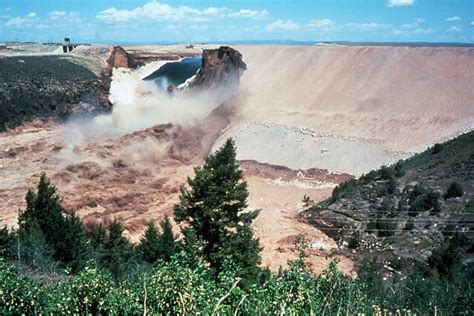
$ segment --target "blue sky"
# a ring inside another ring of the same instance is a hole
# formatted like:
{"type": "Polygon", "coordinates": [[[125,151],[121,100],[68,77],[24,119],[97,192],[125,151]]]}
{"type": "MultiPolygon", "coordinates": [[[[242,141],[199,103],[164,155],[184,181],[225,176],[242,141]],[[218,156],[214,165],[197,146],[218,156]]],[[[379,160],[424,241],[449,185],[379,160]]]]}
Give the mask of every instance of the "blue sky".
{"type": "Polygon", "coordinates": [[[0,0],[0,41],[58,41],[67,35],[76,41],[99,42],[176,42],[282,40],[309,41],[366,41],[399,42],[414,41],[437,42],[474,42],[474,0],[268,0],[206,0],[192,1],[114,0],[0,0]]]}

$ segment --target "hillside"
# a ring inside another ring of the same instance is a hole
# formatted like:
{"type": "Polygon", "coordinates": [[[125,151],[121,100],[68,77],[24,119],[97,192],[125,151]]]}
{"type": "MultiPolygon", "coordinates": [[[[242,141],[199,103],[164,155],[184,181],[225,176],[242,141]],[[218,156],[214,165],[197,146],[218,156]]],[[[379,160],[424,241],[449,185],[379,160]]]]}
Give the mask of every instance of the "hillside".
{"type": "Polygon", "coordinates": [[[242,54],[248,68],[242,77],[238,98],[239,114],[218,140],[214,148],[218,148],[228,136],[236,139],[239,159],[253,159],[260,162],[286,166],[294,169],[320,168],[335,172],[345,172],[359,176],[383,165],[389,164],[418,152],[437,142],[441,142],[473,128],[474,116],[474,49],[469,47],[342,46],[336,45],[314,46],[235,46],[242,54]]]}
{"type": "Polygon", "coordinates": [[[39,56],[0,56],[0,131],[11,129],[21,124],[37,118],[64,118],[72,114],[84,114],[104,111],[111,108],[107,99],[108,87],[102,83],[97,73],[99,66],[94,64],[91,60],[77,57],[52,55],[39,56]]]}
{"type": "Polygon", "coordinates": [[[473,255],[474,191],[474,132],[469,132],[445,143],[436,145],[413,157],[388,167],[367,173],[358,179],[350,180],[341,184],[334,189],[330,198],[311,207],[300,215],[302,219],[320,229],[343,245],[356,250],[361,254],[389,259],[397,258],[409,262],[414,261],[423,262],[443,247],[448,247],[450,255],[463,255],[463,262],[472,264],[473,255]]]}

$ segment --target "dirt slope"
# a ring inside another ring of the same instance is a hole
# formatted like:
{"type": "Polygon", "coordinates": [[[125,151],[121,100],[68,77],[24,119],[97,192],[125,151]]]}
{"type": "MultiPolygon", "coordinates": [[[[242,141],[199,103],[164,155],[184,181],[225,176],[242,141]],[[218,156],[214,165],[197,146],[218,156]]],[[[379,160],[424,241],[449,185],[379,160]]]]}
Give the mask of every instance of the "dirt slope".
{"type": "Polygon", "coordinates": [[[240,116],[222,137],[218,144],[226,137],[235,135],[241,159],[256,159],[262,162],[281,164],[283,159],[294,167],[321,167],[358,174],[424,149],[430,144],[455,136],[459,132],[474,128],[474,48],[430,47],[310,46],[237,46],[249,68],[241,79],[240,95],[240,116]],[[261,129],[267,129],[269,134],[278,134],[282,127],[304,129],[311,137],[302,138],[306,148],[312,148],[311,143],[317,143],[325,136],[334,137],[334,142],[323,138],[323,145],[313,144],[320,149],[326,149],[326,156],[314,156],[315,150],[301,151],[296,162],[291,146],[296,142],[292,137],[249,137],[252,133],[263,134],[261,129]],[[351,142],[361,140],[366,141],[369,147],[358,144],[361,154],[359,159],[365,162],[362,168],[356,163],[346,165],[345,161],[352,158],[348,153],[332,153],[333,147],[350,146],[351,142]],[[261,152],[270,152],[269,157],[260,157],[261,152]],[[240,145],[249,142],[248,149],[240,145]],[[334,164],[342,166],[342,170],[338,169],[334,164]],[[249,127],[249,120],[255,127],[249,127]],[[373,144],[379,147],[374,151],[373,144]],[[340,144],[342,138],[346,144],[340,144]]]}

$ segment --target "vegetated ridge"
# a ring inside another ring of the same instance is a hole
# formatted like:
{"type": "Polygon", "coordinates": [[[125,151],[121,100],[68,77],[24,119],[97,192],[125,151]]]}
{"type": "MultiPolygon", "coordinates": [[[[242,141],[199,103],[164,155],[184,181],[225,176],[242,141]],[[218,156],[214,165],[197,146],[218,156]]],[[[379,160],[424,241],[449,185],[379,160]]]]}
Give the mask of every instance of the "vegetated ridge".
{"type": "Polygon", "coordinates": [[[473,266],[474,216],[474,132],[469,132],[445,143],[436,145],[419,154],[388,167],[384,167],[338,185],[333,191],[330,198],[311,207],[300,215],[301,219],[315,226],[344,245],[363,255],[373,256],[381,261],[388,260],[387,265],[400,271],[408,267],[410,262],[426,263],[430,265],[443,264],[448,271],[450,261],[460,260],[463,264],[473,266]],[[440,262],[435,261],[441,258],[440,262]]]}
{"type": "Polygon", "coordinates": [[[73,114],[84,114],[103,111],[111,107],[108,98],[108,88],[94,71],[85,65],[86,61],[81,64],[81,58],[66,56],[11,56],[7,57],[0,57],[0,131],[4,131],[15,127],[24,122],[38,118],[43,119],[51,117],[64,118],[73,114]]]}

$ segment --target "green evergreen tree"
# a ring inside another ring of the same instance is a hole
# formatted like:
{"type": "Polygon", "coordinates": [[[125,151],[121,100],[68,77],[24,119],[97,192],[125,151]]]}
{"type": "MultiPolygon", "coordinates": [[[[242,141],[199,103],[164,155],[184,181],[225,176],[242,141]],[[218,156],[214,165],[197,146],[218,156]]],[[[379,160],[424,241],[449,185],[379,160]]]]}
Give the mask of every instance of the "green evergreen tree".
{"type": "Polygon", "coordinates": [[[71,213],[66,217],[65,222],[65,233],[63,241],[64,252],[64,256],[63,261],[71,268],[74,273],[82,270],[85,266],[87,261],[90,256],[91,252],[90,246],[88,243],[86,232],[84,228],[81,220],[77,217],[75,213],[71,213]]]}
{"type": "Polygon", "coordinates": [[[9,247],[11,242],[12,236],[9,232],[9,231],[6,225],[5,225],[3,229],[0,230],[0,257],[2,257],[4,258],[8,256],[9,252],[9,247]]]}
{"type": "Polygon", "coordinates": [[[160,233],[157,227],[153,221],[150,221],[147,226],[144,235],[140,239],[140,243],[138,246],[138,251],[144,260],[149,263],[153,263],[160,258],[161,252],[160,237],[160,233]]]}
{"type": "Polygon", "coordinates": [[[123,235],[123,228],[120,222],[116,219],[114,219],[109,226],[109,230],[107,239],[104,246],[103,263],[106,268],[116,277],[122,276],[127,264],[131,258],[133,249],[132,246],[127,239],[123,235]]]}
{"type": "Polygon", "coordinates": [[[24,213],[20,211],[19,222],[19,227],[16,233],[14,243],[12,243],[16,249],[12,249],[14,252],[14,256],[18,262],[24,263],[34,269],[37,269],[43,271],[50,271],[54,270],[56,265],[53,258],[54,250],[51,245],[47,241],[39,225],[35,219],[31,219],[25,220],[24,213]]]}
{"type": "Polygon", "coordinates": [[[203,240],[198,237],[196,233],[192,227],[185,227],[180,230],[183,236],[183,242],[181,243],[181,247],[185,255],[186,263],[189,267],[193,268],[197,267],[200,261],[203,256],[203,244],[204,244],[203,240]]]}
{"type": "Polygon", "coordinates": [[[88,238],[90,242],[91,250],[91,257],[95,264],[96,269],[99,265],[102,265],[105,245],[107,241],[107,232],[103,225],[99,224],[98,226],[92,228],[88,233],[88,238]]]}
{"type": "Polygon", "coordinates": [[[253,238],[251,224],[258,214],[258,211],[246,212],[248,192],[246,182],[242,180],[242,173],[236,162],[236,149],[233,141],[229,138],[224,145],[214,153],[205,158],[205,163],[203,167],[195,167],[195,178],[188,178],[188,187],[181,186],[180,203],[174,207],[175,220],[179,223],[184,223],[190,226],[203,242],[203,256],[216,271],[220,273],[225,258],[230,256],[242,270],[258,269],[257,265],[260,261],[258,241],[253,238]]]}
{"type": "Polygon", "coordinates": [[[65,219],[63,215],[63,209],[61,205],[61,199],[55,186],[51,184],[45,173],[42,173],[38,184],[36,193],[30,190],[26,193],[26,210],[22,214],[21,223],[27,224],[31,222],[35,222],[44,236],[46,242],[51,246],[54,251],[53,255],[56,260],[65,261],[65,257],[67,250],[67,245],[64,244],[65,226],[65,219]]]}
{"type": "Polygon", "coordinates": [[[159,236],[159,247],[161,251],[160,258],[168,262],[171,261],[172,256],[177,252],[178,246],[178,241],[177,236],[175,236],[172,229],[172,224],[167,216],[160,222],[160,226],[163,233],[159,236]]]}

